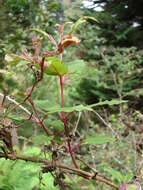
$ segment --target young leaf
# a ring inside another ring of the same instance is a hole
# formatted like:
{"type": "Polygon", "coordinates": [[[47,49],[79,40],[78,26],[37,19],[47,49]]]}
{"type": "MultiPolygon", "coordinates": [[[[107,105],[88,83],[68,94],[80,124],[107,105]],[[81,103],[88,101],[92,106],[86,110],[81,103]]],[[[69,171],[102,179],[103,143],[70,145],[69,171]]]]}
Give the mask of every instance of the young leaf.
{"type": "MultiPolygon", "coordinates": [[[[68,70],[67,66],[62,63],[59,59],[54,57],[53,58],[49,57],[51,58],[47,58],[45,62],[45,66],[44,71],[47,75],[60,76],[61,76],[65,75],[68,71],[68,70]]],[[[35,66],[38,68],[40,68],[40,65],[36,64],[35,66]]]]}
{"type": "Polygon", "coordinates": [[[70,32],[71,35],[79,26],[80,25],[90,20],[94,21],[94,22],[98,23],[98,21],[93,17],[87,16],[85,16],[81,18],[76,21],[75,24],[74,23],[70,32]]]}
{"type": "Polygon", "coordinates": [[[62,63],[59,61],[55,62],[51,62],[53,63],[51,64],[45,68],[45,73],[48,75],[56,75],[61,76],[65,75],[68,71],[67,66],[62,63]]]}

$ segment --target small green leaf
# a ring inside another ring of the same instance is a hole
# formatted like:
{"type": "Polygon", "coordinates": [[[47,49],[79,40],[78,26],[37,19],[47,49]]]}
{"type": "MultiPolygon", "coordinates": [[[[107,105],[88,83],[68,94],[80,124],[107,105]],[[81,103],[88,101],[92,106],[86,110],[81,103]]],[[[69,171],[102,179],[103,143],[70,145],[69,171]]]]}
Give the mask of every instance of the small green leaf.
{"type": "Polygon", "coordinates": [[[77,20],[74,25],[73,25],[70,33],[72,33],[76,30],[78,26],[86,22],[86,20],[82,18],[78,20],[77,20]]]}
{"type": "Polygon", "coordinates": [[[55,61],[53,62],[45,69],[45,73],[48,75],[55,75],[62,76],[68,72],[67,66],[65,65],[60,61],[55,61]]]}
{"type": "Polygon", "coordinates": [[[87,16],[85,16],[79,19],[74,23],[70,32],[71,35],[79,26],[80,25],[84,23],[89,21],[90,20],[94,21],[94,22],[98,23],[98,21],[93,17],[87,16]]]}
{"type": "Polygon", "coordinates": [[[94,145],[101,145],[106,143],[113,142],[115,140],[114,137],[110,136],[102,135],[93,135],[95,136],[90,136],[86,138],[86,142],[89,144],[94,145]]]}
{"type": "MultiPolygon", "coordinates": [[[[66,74],[68,71],[67,66],[63,64],[60,60],[60,59],[54,57],[52,58],[47,58],[45,61],[45,65],[44,72],[48,75],[58,76],[62,76],[66,74]]],[[[36,64],[35,66],[38,68],[40,68],[40,65],[36,64]]]]}

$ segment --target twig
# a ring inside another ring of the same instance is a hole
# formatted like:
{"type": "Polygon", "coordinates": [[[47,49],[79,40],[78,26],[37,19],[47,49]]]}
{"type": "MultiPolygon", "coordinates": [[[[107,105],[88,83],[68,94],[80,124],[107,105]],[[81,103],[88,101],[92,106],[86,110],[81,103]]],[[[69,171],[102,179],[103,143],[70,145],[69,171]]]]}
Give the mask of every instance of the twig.
{"type": "MultiPolygon", "coordinates": [[[[27,113],[27,116],[28,114],[30,118],[31,116],[32,115],[32,119],[33,117],[35,121],[38,122],[37,118],[33,115],[32,114],[31,112],[26,108],[24,106],[20,105],[20,103],[13,99],[8,96],[5,96],[5,100],[6,99],[17,106],[18,107],[26,113],[27,113]]],[[[0,97],[2,97],[3,99],[4,95],[5,94],[0,93],[0,97]]]]}
{"type": "MultiPolygon", "coordinates": [[[[117,190],[120,188],[109,179],[105,178],[105,177],[98,173],[96,175],[93,173],[87,172],[83,170],[75,168],[72,168],[68,166],[60,164],[56,164],[54,165],[56,168],[60,168],[64,170],[63,172],[68,173],[72,173],[76,175],[80,176],[89,180],[93,179],[104,183],[116,189],[117,190]]],[[[12,160],[21,160],[28,161],[36,163],[42,163],[49,166],[53,166],[53,163],[52,162],[45,159],[40,158],[36,157],[32,157],[23,155],[9,154],[5,155],[4,153],[0,153],[0,158],[4,158],[12,160]]]]}
{"type": "Polygon", "coordinates": [[[92,111],[103,124],[111,130],[116,137],[120,140],[120,138],[118,134],[113,130],[112,126],[107,123],[101,116],[102,115],[98,115],[100,114],[98,113],[94,110],[92,110],[92,111]]]}
{"type": "Polygon", "coordinates": [[[45,57],[43,57],[40,63],[40,71],[41,69],[40,77],[37,81],[37,78],[34,83],[30,89],[27,96],[24,98],[25,99],[20,102],[21,103],[16,104],[16,106],[12,108],[6,113],[5,118],[9,115],[8,114],[18,107],[20,107],[22,105],[31,97],[32,93],[39,82],[43,79],[44,71],[44,65],[45,57]]]}
{"type": "Polygon", "coordinates": [[[37,111],[33,101],[31,97],[30,96],[28,100],[31,105],[36,117],[37,117],[38,121],[40,125],[48,136],[50,135],[50,132],[49,131],[44,124],[42,120],[41,120],[39,115],[37,111]]]}
{"type": "Polygon", "coordinates": [[[79,160],[87,167],[97,175],[97,173],[98,173],[96,169],[95,169],[87,163],[81,158],[81,156],[76,155],[77,159],[79,160]]]}
{"type": "Polygon", "coordinates": [[[81,112],[79,112],[78,118],[75,126],[73,130],[72,134],[75,135],[77,129],[81,116],[81,112]]]}

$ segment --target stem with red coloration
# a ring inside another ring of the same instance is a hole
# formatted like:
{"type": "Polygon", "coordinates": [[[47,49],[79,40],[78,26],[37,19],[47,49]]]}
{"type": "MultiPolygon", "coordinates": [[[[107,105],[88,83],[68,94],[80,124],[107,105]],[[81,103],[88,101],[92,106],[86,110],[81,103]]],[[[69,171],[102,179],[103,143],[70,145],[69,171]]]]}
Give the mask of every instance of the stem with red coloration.
{"type": "Polygon", "coordinates": [[[33,101],[31,97],[30,96],[28,100],[31,105],[36,117],[37,117],[37,118],[39,122],[39,123],[48,136],[50,135],[50,132],[49,131],[43,123],[42,120],[41,120],[39,115],[37,111],[33,101]]]}
{"type": "MultiPolygon", "coordinates": [[[[77,164],[73,155],[73,153],[70,142],[68,129],[67,126],[66,117],[64,112],[62,110],[61,115],[61,117],[64,124],[65,136],[66,134],[68,149],[69,153],[71,157],[73,163],[76,168],[80,168],[79,167],[77,164]]],[[[60,76],[60,80],[61,94],[61,105],[63,109],[64,107],[64,101],[63,86],[63,78],[64,77],[60,76]]]]}

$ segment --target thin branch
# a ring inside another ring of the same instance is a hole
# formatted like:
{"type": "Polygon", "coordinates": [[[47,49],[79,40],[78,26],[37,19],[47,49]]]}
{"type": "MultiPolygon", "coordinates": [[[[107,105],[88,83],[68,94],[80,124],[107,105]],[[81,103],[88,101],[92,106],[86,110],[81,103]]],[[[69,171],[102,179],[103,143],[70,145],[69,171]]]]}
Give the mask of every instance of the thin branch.
{"type": "Polygon", "coordinates": [[[94,113],[101,122],[102,123],[111,130],[116,137],[120,140],[120,138],[118,134],[113,130],[112,126],[107,123],[101,116],[102,115],[98,115],[100,114],[95,111],[95,110],[91,111],[94,113]]]}
{"type": "Polygon", "coordinates": [[[29,90],[28,95],[24,98],[25,99],[20,102],[21,103],[16,104],[16,106],[12,108],[6,113],[5,118],[9,115],[8,114],[18,107],[22,106],[27,100],[31,97],[32,93],[39,82],[43,79],[44,71],[44,65],[45,57],[43,57],[40,63],[40,71],[41,69],[40,78],[38,80],[36,79],[33,85],[31,85],[33,86],[28,89],[28,92],[29,90]]]}
{"type": "Polygon", "coordinates": [[[81,116],[81,114],[83,113],[79,112],[78,118],[75,126],[72,133],[74,136],[75,134],[77,130],[77,129],[81,116]]]}
{"type": "Polygon", "coordinates": [[[37,118],[33,115],[32,114],[31,112],[26,108],[24,106],[20,105],[21,104],[14,99],[9,96],[6,96],[4,94],[0,93],[0,97],[4,98],[3,97],[5,96],[5,99],[14,104],[22,110],[28,115],[29,115],[30,118],[31,116],[32,115],[32,118],[37,122],[38,122],[37,118]]]}
{"type": "Polygon", "coordinates": [[[48,136],[50,135],[50,132],[49,131],[44,124],[42,120],[41,120],[39,115],[37,111],[33,101],[31,97],[30,96],[28,100],[31,105],[32,108],[34,112],[36,117],[37,117],[38,121],[38,122],[48,136]]]}
{"type": "MultiPolygon", "coordinates": [[[[75,168],[72,168],[68,166],[60,164],[56,164],[56,162],[54,166],[57,168],[63,169],[63,172],[68,173],[72,173],[76,175],[80,176],[89,180],[93,179],[104,183],[116,189],[117,190],[120,188],[109,179],[105,178],[105,177],[98,173],[96,175],[93,173],[87,172],[83,170],[75,168]]],[[[48,160],[36,157],[25,156],[23,155],[9,154],[5,155],[4,153],[0,153],[0,158],[4,158],[12,160],[21,160],[28,161],[36,163],[42,163],[44,164],[52,167],[53,166],[53,162],[49,161],[48,160]]]]}
{"type": "Polygon", "coordinates": [[[81,158],[81,156],[76,155],[77,159],[79,160],[87,167],[96,174],[98,173],[96,169],[95,169],[87,163],[81,158]]]}

